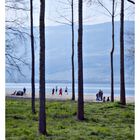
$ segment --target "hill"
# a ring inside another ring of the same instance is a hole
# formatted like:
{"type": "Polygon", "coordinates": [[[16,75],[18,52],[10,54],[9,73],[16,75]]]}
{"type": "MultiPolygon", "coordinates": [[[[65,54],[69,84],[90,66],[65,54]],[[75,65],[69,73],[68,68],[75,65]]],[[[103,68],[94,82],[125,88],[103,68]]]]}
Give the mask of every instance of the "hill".
{"type": "MultiPolygon", "coordinates": [[[[111,39],[111,23],[111,22],[94,25],[88,25],[84,26],[83,41],[83,49],[84,71],[84,82],[110,82],[110,61],[111,39]]],[[[46,81],[51,82],[57,82],[55,81],[64,82],[71,82],[71,29],[69,26],[63,25],[62,26],[58,26],[46,27],[46,81]]],[[[126,78],[126,82],[133,83],[134,76],[132,71],[134,67],[133,58],[129,59],[128,54],[129,56],[129,49],[134,46],[134,40],[130,41],[129,39],[130,33],[134,33],[134,21],[125,21],[125,58],[126,78]]],[[[114,62],[114,66],[115,82],[118,83],[120,78],[119,77],[119,73],[120,69],[119,64],[120,60],[119,59],[119,22],[115,22],[115,43],[114,62]]],[[[15,71],[13,71],[14,80],[7,74],[6,78],[6,82],[14,82],[12,81],[21,82],[30,82],[30,69],[25,66],[21,66],[24,73],[26,77],[21,76],[15,71]]],[[[30,38],[28,37],[25,43],[20,44],[20,41],[15,41],[16,46],[20,46],[17,51],[22,57],[26,57],[30,64],[31,55],[30,52],[30,38]]],[[[38,82],[39,66],[39,36],[38,27],[34,27],[35,38],[35,42],[36,62],[35,61],[36,69],[36,82],[38,82]]],[[[75,66],[76,82],[77,80],[77,26],[75,26],[75,66]]],[[[29,27],[26,31],[29,32],[29,27]]]]}

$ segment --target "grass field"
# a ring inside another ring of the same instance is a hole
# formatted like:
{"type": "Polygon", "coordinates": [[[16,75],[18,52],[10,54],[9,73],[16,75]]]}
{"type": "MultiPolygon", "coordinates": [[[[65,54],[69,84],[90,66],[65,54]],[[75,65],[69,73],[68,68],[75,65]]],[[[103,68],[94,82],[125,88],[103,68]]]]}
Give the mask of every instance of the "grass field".
{"type": "Polygon", "coordinates": [[[39,103],[37,99],[36,104],[36,109],[37,113],[34,115],[32,115],[31,110],[31,101],[28,99],[6,99],[6,140],[63,140],[134,140],[134,104],[128,104],[125,106],[123,106],[116,102],[117,103],[85,103],[85,121],[81,122],[76,119],[77,103],[70,101],[46,101],[47,126],[47,130],[48,136],[43,136],[38,133],[38,115],[39,103]]]}

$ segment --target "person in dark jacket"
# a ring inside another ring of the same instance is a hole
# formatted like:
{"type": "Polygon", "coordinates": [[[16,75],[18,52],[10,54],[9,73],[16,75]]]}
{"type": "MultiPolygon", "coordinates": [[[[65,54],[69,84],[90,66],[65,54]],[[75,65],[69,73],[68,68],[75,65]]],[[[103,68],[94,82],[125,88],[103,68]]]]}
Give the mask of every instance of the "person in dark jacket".
{"type": "Polygon", "coordinates": [[[55,89],[53,87],[52,91],[52,95],[54,95],[54,93],[55,89]]]}

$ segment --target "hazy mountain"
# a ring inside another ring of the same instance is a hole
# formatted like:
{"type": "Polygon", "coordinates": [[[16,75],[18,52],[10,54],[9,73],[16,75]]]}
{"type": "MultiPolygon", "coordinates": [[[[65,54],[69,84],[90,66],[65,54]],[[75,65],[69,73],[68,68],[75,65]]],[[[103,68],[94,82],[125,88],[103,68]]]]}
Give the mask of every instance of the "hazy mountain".
{"type": "MultiPolygon", "coordinates": [[[[83,40],[84,38],[83,47],[84,72],[84,82],[110,82],[110,61],[111,39],[111,23],[102,23],[104,24],[90,25],[84,26],[84,33],[83,40]]],[[[53,82],[57,81],[62,82],[67,81],[71,82],[71,28],[65,25],[63,26],[58,26],[46,27],[46,81],[50,81],[53,82]]],[[[132,61],[127,57],[129,48],[134,47],[134,40],[130,41],[129,35],[127,34],[134,33],[134,22],[130,21],[125,21],[125,54],[126,78],[126,82],[133,82],[133,70],[134,66],[132,61]]],[[[115,22],[115,50],[114,61],[115,77],[115,81],[119,83],[119,70],[120,72],[119,63],[119,51],[120,53],[119,44],[119,22],[115,22]]],[[[30,61],[30,38],[28,38],[25,44],[15,40],[15,45],[20,46],[18,50],[23,57],[27,57],[27,61],[31,62],[30,61]]],[[[38,27],[34,27],[35,38],[36,56],[36,82],[38,82],[39,74],[39,36],[38,27]]],[[[15,81],[20,82],[30,82],[30,70],[27,66],[22,66],[23,71],[26,76],[26,79],[13,71],[15,81]]],[[[76,82],[77,80],[77,27],[75,27],[75,66],[76,82]]],[[[7,73],[6,82],[13,82],[13,80],[7,73]]],[[[133,59],[135,58],[130,58],[133,59]]]]}

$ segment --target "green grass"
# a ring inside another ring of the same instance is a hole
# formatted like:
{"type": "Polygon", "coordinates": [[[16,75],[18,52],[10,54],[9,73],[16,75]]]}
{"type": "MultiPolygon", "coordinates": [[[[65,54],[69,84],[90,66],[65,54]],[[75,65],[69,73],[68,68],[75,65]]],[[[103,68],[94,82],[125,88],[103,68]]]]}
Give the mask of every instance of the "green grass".
{"type": "Polygon", "coordinates": [[[52,140],[134,140],[134,104],[128,104],[125,106],[123,106],[118,103],[85,103],[85,120],[82,122],[77,120],[76,117],[77,103],[70,101],[46,101],[47,126],[47,130],[48,136],[43,136],[38,133],[38,113],[39,103],[40,102],[36,101],[36,107],[37,113],[34,115],[32,115],[31,110],[31,104],[30,100],[20,99],[6,99],[6,140],[47,140],[45,139],[52,140]]]}

